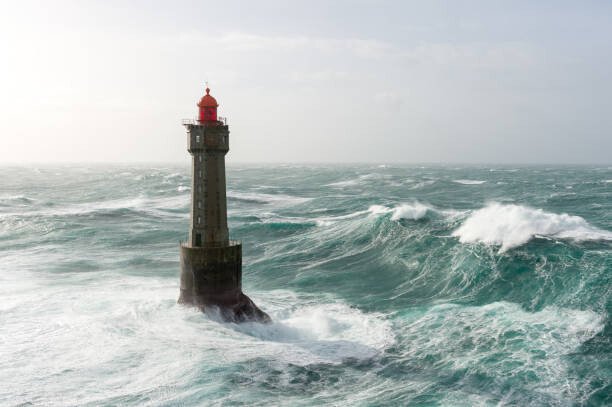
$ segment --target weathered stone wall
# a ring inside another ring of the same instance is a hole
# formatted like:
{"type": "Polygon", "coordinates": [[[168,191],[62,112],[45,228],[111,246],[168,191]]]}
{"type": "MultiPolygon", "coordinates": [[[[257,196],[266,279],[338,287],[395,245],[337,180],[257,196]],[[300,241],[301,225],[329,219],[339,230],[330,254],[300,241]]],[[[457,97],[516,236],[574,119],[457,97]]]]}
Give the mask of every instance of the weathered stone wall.
{"type": "Polygon", "coordinates": [[[216,305],[235,304],[239,299],[241,293],[242,265],[242,245],[237,242],[231,242],[226,247],[189,247],[185,245],[181,245],[181,294],[179,302],[200,305],[212,304],[216,305]]]}
{"type": "Polygon", "coordinates": [[[191,221],[189,242],[192,247],[200,247],[210,245],[220,245],[227,244],[229,236],[227,224],[225,161],[224,156],[229,150],[229,131],[228,126],[222,125],[211,126],[205,125],[196,125],[190,124],[188,128],[188,150],[193,155],[192,166],[192,192],[191,221]]]}

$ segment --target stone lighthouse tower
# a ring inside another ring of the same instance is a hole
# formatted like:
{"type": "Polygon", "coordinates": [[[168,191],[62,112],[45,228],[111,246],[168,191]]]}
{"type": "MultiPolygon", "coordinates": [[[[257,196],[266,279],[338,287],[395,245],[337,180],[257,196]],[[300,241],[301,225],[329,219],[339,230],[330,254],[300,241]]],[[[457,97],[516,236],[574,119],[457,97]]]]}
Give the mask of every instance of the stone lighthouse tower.
{"type": "Polygon", "coordinates": [[[192,180],[190,228],[188,241],[181,244],[180,250],[181,264],[180,293],[179,303],[197,306],[206,311],[217,309],[225,320],[236,322],[253,321],[269,322],[269,316],[255,305],[249,297],[242,293],[242,246],[240,242],[229,239],[227,219],[225,156],[229,150],[229,128],[225,121],[217,117],[218,104],[207,86],[206,93],[198,103],[199,111],[198,121],[186,121],[188,151],[192,156],[192,180]]]}

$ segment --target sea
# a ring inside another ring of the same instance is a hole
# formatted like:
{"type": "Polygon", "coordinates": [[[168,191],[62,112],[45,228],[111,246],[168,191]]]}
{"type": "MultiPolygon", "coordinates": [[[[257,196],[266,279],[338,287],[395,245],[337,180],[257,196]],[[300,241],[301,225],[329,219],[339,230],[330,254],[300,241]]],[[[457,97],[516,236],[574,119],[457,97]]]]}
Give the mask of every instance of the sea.
{"type": "Polygon", "coordinates": [[[176,303],[179,293],[179,241],[186,239],[189,224],[190,174],[186,164],[3,166],[0,170],[0,406],[612,406],[612,167],[409,165],[227,165],[228,211],[231,238],[243,241],[243,290],[274,319],[271,324],[233,324],[176,303]]]}

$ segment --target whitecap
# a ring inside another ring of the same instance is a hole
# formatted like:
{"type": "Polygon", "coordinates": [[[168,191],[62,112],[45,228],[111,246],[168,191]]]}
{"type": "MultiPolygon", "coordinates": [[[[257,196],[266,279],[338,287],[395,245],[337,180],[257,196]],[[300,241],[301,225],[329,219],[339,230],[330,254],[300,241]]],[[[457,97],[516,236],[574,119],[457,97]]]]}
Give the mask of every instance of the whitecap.
{"type": "Polygon", "coordinates": [[[310,201],[312,198],[299,197],[281,194],[272,194],[249,192],[228,191],[227,196],[232,199],[250,203],[270,204],[281,205],[294,205],[310,201]]]}
{"type": "Polygon", "coordinates": [[[516,172],[519,170],[517,169],[508,169],[494,168],[490,168],[489,171],[492,172],[516,172]]]}
{"type": "Polygon", "coordinates": [[[425,218],[430,212],[450,217],[454,217],[464,212],[452,210],[441,210],[431,206],[415,201],[414,202],[401,204],[392,208],[382,205],[373,205],[368,208],[368,212],[372,215],[383,215],[391,213],[391,220],[396,221],[401,219],[418,220],[425,218]]]}
{"type": "Polygon", "coordinates": [[[353,179],[343,180],[327,184],[324,186],[338,187],[357,186],[355,185],[366,184],[369,180],[385,179],[391,176],[375,173],[369,173],[360,175],[356,178],[353,179]]]}
{"type": "Polygon", "coordinates": [[[45,209],[24,213],[8,213],[2,214],[2,218],[30,216],[84,216],[100,214],[123,210],[129,210],[157,216],[184,216],[184,214],[177,214],[166,212],[169,210],[175,210],[184,208],[188,203],[184,195],[177,195],[175,196],[150,198],[142,196],[132,198],[116,199],[105,201],[80,203],[76,204],[69,204],[51,209],[45,209]]]}
{"type": "Polygon", "coordinates": [[[14,202],[16,201],[22,203],[29,203],[33,201],[34,201],[34,199],[29,197],[27,197],[24,195],[8,195],[6,196],[0,196],[0,202],[6,201],[10,202],[14,202]]]}
{"type": "Polygon", "coordinates": [[[430,207],[425,205],[418,202],[414,202],[413,204],[403,204],[394,208],[391,220],[407,219],[416,220],[422,219],[426,216],[427,212],[434,209],[430,207]]]}
{"type": "MultiPolygon", "coordinates": [[[[520,305],[508,302],[496,302],[480,306],[464,306],[456,304],[439,304],[419,315],[407,315],[397,323],[401,332],[403,356],[412,360],[434,359],[437,364],[453,371],[468,371],[473,375],[484,375],[502,379],[529,374],[537,376],[533,381],[535,387],[550,394],[554,398],[567,400],[569,393],[576,390],[573,375],[569,374],[571,368],[565,356],[574,352],[585,342],[603,330],[605,320],[604,316],[590,310],[569,309],[550,306],[536,312],[525,311],[520,305]]],[[[457,405],[459,400],[453,400],[449,405],[457,405]]],[[[571,394],[572,398],[579,395],[571,394]]]]}
{"type": "Polygon", "coordinates": [[[332,183],[327,184],[324,186],[338,187],[342,187],[358,185],[359,184],[359,180],[357,179],[352,179],[350,180],[340,181],[332,183]]]}
{"type": "Polygon", "coordinates": [[[536,236],[545,236],[564,239],[572,239],[577,241],[590,240],[612,240],[612,232],[602,230],[592,226],[582,217],[565,214],[558,214],[546,212],[541,209],[536,209],[524,206],[512,204],[491,203],[484,208],[474,211],[457,230],[453,231],[453,236],[458,237],[461,243],[474,243],[479,242],[492,245],[500,245],[500,253],[510,249],[524,244],[536,236]]]}
{"type": "MultiPolygon", "coordinates": [[[[225,324],[236,331],[254,338],[259,344],[252,349],[260,354],[270,352],[281,357],[285,363],[304,365],[315,363],[340,363],[347,359],[370,359],[395,342],[391,324],[381,313],[365,313],[342,302],[307,304],[286,308],[288,304],[293,304],[301,302],[295,299],[282,305],[282,309],[275,309],[264,302],[260,302],[270,314],[273,320],[271,324],[248,323],[239,325],[225,324]],[[280,347],[282,353],[277,353],[280,347]]],[[[288,293],[278,292],[273,295],[277,298],[283,298],[288,293]]]]}
{"type": "Polygon", "coordinates": [[[461,179],[457,179],[459,180],[454,180],[452,181],[459,184],[468,185],[478,185],[482,184],[486,182],[485,180],[477,180],[461,179]]]}
{"type": "Polygon", "coordinates": [[[433,184],[437,181],[435,180],[425,180],[427,181],[423,181],[419,182],[411,187],[410,189],[419,189],[433,184]]]}
{"type": "Polygon", "coordinates": [[[387,207],[383,205],[372,205],[368,208],[368,212],[374,215],[386,214],[387,213],[392,212],[392,209],[387,207]]]}

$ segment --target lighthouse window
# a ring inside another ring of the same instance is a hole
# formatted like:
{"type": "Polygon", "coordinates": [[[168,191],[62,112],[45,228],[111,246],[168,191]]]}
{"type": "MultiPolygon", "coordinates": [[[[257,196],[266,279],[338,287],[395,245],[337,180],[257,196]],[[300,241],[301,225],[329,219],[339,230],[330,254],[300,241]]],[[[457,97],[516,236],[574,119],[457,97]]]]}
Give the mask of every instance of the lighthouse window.
{"type": "Polygon", "coordinates": [[[198,208],[201,208],[201,201],[198,201],[197,204],[198,208]]]}
{"type": "Polygon", "coordinates": [[[198,224],[202,223],[201,222],[201,218],[202,217],[198,216],[197,221],[198,224]]]}
{"type": "Polygon", "coordinates": [[[202,157],[200,154],[199,158],[199,162],[202,162],[202,157]]]}
{"type": "Polygon", "coordinates": [[[200,141],[200,135],[196,135],[196,143],[199,143],[200,141]]]}

